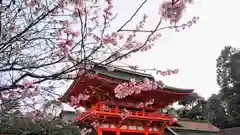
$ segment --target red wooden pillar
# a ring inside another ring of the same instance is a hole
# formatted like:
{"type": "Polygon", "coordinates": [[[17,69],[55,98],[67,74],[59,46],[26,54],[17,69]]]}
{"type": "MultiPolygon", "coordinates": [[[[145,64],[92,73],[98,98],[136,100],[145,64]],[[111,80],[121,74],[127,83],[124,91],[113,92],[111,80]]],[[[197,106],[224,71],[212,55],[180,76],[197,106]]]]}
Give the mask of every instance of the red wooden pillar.
{"type": "Polygon", "coordinates": [[[121,129],[117,128],[116,133],[116,135],[120,135],[120,130],[121,129]]]}
{"type": "Polygon", "coordinates": [[[145,116],[145,109],[142,109],[142,115],[145,116]]]}
{"type": "Polygon", "coordinates": [[[149,130],[147,125],[144,129],[144,135],[148,135],[149,134],[149,130]]]}
{"type": "Polygon", "coordinates": [[[97,135],[102,135],[102,131],[99,127],[97,130],[97,135]]]}
{"type": "Polygon", "coordinates": [[[162,126],[159,128],[160,130],[158,135],[162,135],[167,125],[166,126],[166,122],[164,122],[162,126]]]}

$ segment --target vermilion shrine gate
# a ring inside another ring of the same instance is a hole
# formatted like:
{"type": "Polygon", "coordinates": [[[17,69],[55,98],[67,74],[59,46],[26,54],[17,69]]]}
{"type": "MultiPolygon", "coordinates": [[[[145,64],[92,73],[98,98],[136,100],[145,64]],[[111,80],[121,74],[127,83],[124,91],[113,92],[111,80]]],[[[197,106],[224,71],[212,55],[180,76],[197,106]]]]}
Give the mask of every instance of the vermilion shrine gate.
{"type": "Polygon", "coordinates": [[[91,95],[88,100],[80,101],[77,107],[82,106],[86,108],[86,112],[79,116],[75,119],[87,124],[91,124],[93,122],[97,122],[101,123],[101,127],[96,128],[98,135],[114,135],[112,134],[121,135],[126,135],[131,134],[140,135],[161,135],[165,128],[170,125],[174,122],[174,118],[166,113],[159,113],[159,108],[163,108],[179,100],[180,100],[194,91],[191,89],[182,89],[166,86],[162,89],[158,88],[155,90],[145,91],[138,94],[134,94],[122,99],[119,99],[114,96],[114,89],[118,84],[129,81],[132,77],[133,78],[138,81],[142,81],[144,78],[148,78],[149,80],[154,81],[154,79],[151,75],[135,72],[128,70],[118,68],[113,71],[109,71],[105,68],[99,66],[94,68],[94,70],[88,72],[98,73],[92,78],[85,75],[81,76],[79,80],[73,82],[73,83],[68,90],[61,99],[62,102],[69,102],[71,96],[77,96],[81,93],[83,93],[91,95]],[[150,106],[141,108],[137,106],[140,102],[145,102],[154,99],[154,103],[150,106]],[[123,120],[121,116],[125,111],[130,112],[127,117],[123,120]]]}

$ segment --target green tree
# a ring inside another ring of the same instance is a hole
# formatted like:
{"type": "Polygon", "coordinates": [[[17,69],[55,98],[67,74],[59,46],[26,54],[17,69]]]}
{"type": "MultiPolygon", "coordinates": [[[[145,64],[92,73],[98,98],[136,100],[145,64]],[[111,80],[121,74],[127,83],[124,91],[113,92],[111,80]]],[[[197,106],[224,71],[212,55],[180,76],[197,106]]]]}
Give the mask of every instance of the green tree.
{"type": "Polygon", "coordinates": [[[184,106],[178,110],[179,116],[183,118],[196,119],[205,119],[204,110],[205,110],[205,106],[206,102],[204,98],[199,95],[199,94],[194,92],[190,95],[186,97],[180,101],[179,100],[178,104],[184,106]]]}
{"type": "MultiPolygon", "coordinates": [[[[224,103],[224,107],[226,111],[226,113],[225,113],[227,117],[228,123],[230,123],[234,121],[234,123],[239,123],[240,125],[240,104],[239,106],[240,100],[240,51],[237,49],[230,46],[226,46],[221,52],[220,56],[217,59],[217,82],[220,88],[221,88],[219,94],[222,103],[224,103]]],[[[215,113],[216,118],[213,118],[218,122],[222,120],[222,118],[221,118],[223,114],[217,114],[215,113]]],[[[222,111],[223,109],[219,110],[222,111]]]]}
{"type": "Polygon", "coordinates": [[[237,49],[230,46],[226,46],[221,52],[220,56],[218,57],[216,61],[217,61],[216,68],[217,66],[217,82],[221,89],[222,88],[226,88],[230,86],[230,83],[231,85],[233,81],[230,75],[230,70],[229,70],[232,65],[233,65],[232,62],[232,58],[233,54],[236,54],[237,53],[237,49]]]}
{"type": "Polygon", "coordinates": [[[208,98],[205,110],[205,114],[206,118],[207,119],[214,125],[220,128],[223,128],[225,125],[225,121],[226,123],[228,116],[227,118],[227,113],[225,107],[226,109],[226,104],[221,100],[221,96],[216,94],[212,94],[210,98],[208,98]]]}

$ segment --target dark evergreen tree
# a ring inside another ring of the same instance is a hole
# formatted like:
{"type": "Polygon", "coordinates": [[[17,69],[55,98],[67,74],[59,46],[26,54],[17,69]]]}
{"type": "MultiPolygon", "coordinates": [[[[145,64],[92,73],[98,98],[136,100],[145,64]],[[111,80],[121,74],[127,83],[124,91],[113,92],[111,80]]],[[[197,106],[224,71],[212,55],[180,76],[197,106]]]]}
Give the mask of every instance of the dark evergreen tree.
{"type": "Polygon", "coordinates": [[[205,112],[206,119],[207,119],[214,125],[220,128],[223,128],[225,125],[227,121],[228,117],[227,118],[227,113],[225,107],[226,109],[226,104],[224,104],[224,103],[221,99],[220,95],[212,94],[210,98],[207,101],[205,112]]]}
{"type": "Polygon", "coordinates": [[[179,116],[183,118],[196,119],[202,119],[200,120],[205,119],[204,112],[206,102],[204,98],[199,95],[199,94],[194,92],[190,95],[186,97],[180,101],[179,100],[178,104],[183,106],[182,108],[178,110],[179,116]]]}
{"type": "MultiPolygon", "coordinates": [[[[227,118],[225,123],[225,127],[226,126],[232,123],[236,124],[239,123],[238,127],[239,125],[240,127],[240,51],[237,49],[230,46],[227,46],[222,50],[220,55],[217,59],[217,82],[219,86],[221,89],[219,93],[219,95],[221,99],[221,104],[225,104],[223,105],[224,107],[226,112],[226,116],[227,118]]],[[[223,119],[221,115],[224,115],[222,114],[214,114],[216,115],[220,115],[215,118],[216,123],[220,123],[223,119]]],[[[219,110],[222,111],[222,110],[223,109],[219,110]]]]}

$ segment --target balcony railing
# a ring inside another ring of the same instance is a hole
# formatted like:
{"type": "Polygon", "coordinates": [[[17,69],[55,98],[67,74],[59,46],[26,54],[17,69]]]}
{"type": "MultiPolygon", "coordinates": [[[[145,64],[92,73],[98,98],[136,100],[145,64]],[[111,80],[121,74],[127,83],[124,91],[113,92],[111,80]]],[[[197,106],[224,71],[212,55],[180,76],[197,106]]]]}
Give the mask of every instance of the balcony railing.
{"type": "MultiPolygon", "coordinates": [[[[118,109],[120,108],[116,106],[106,107],[106,105],[102,104],[97,104],[96,106],[88,110],[80,116],[82,120],[90,115],[90,114],[95,113],[99,113],[109,115],[113,114],[116,115],[120,115],[120,114],[125,112],[125,110],[123,109],[118,109]]],[[[140,111],[133,110],[127,109],[129,110],[126,110],[130,112],[129,116],[142,118],[155,119],[171,119],[172,117],[166,114],[160,114],[157,112],[146,112],[145,109],[143,109],[140,111]]]]}

